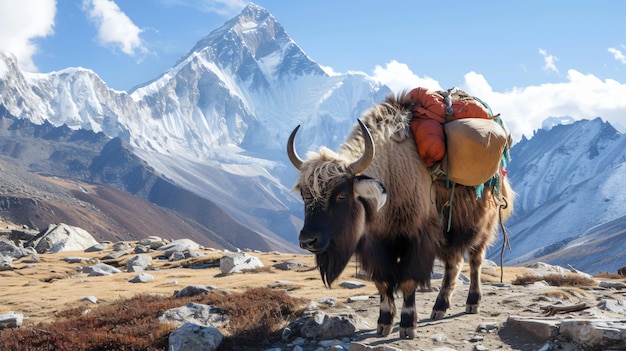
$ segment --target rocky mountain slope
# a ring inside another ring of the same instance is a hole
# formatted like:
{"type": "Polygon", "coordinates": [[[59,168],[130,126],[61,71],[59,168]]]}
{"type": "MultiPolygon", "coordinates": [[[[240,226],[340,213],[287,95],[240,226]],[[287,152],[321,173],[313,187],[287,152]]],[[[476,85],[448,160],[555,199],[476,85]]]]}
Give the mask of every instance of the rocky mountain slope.
{"type": "MultiPolygon", "coordinates": [[[[520,141],[511,150],[512,161],[509,168],[510,179],[518,193],[514,215],[507,224],[512,250],[505,253],[505,263],[510,264],[523,264],[540,261],[566,266],[570,264],[580,269],[594,273],[602,271],[614,272],[626,263],[626,243],[623,239],[626,232],[626,194],[623,190],[623,185],[626,180],[626,135],[620,133],[608,123],[596,118],[538,130],[532,138],[520,141]]],[[[499,254],[499,242],[489,256],[494,260],[499,254]]]]}
{"type": "MultiPolygon", "coordinates": [[[[299,123],[303,127],[296,146],[302,153],[323,144],[335,149],[361,113],[391,92],[363,73],[329,75],[292,40],[276,18],[259,6],[251,3],[237,16],[203,38],[169,70],[129,92],[110,90],[95,72],[82,68],[69,68],[56,72],[37,74],[21,72],[13,56],[0,54],[0,114],[8,119],[2,121],[2,149],[5,161],[31,171],[109,185],[171,210],[221,237],[231,245],[265,250],[297,251],[296,238],[302,223],[301,201],[290,191],[296,173],[285,156],[284,145],[291,130],[299,123]]],[[[562,125],[563,118],[551,118],[530,140],[524,139],[513,146],[509,174],[519,195],[515,215],[508,224],[513,250],[504,256],[508,264],[522,264],[539,260],[568,263],[590,271],[613,271],[622,265],[625,201],[620,185],[624,183],[624,137],[600,119],[562,125]],[[599,252],[611,252],[612,261],[605,256],[599,252]]],[[[497,246],[489,254],[497,261],[497,246]]]]}

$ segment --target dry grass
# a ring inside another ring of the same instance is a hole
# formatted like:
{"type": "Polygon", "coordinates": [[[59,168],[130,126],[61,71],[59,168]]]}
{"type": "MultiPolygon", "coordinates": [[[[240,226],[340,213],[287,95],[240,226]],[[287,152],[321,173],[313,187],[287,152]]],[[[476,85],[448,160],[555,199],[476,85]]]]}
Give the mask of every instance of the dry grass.
{"type": "MultiPolygon", "coordinates": [[[[123,272],[109,276],[89,277],[79,272],[79,266],[92,265],[87,263],[71,264],[63,261],[63,257],[78,256],[88,259],[103,258],[107,253],[66,252],[40,255],[40,263],[31,264],[18,260],[14,262],[15,270],[0,272],[2,291],[0,295],[0,314],[10,311],[25,314],[24,324],[21,328],[1,331],[0,336],[0,350],[152,350],[165,350],[168,336],[173,327],[157,323],[158,313],[170,308],[182,306],[190,300],[173,298],[174,292],[190,285],[211,285],[217,287],[216,291],[229,290],[233,295],[209,294],[193,301],[217,305],[227,310],[231,320],[230,326],[222,332],[227,336],[220,350],[239,349],[249,340],[254,340],[253,346],[258,350],[260,340],[276,337],[288,321],[298,314],[301,307],[309,302],[330,296],[336,298],[340,307],[353,295],[374,295],[378,293],[372,282],[354,277],[358,269],[353,259],[337,281],[358,280],[366,285],[358,291],[339,287],[337,282],[330,291],[323,286],[312,255],[269,253],[249,253],[262,261],[266,268],[240,274],[221,275],[218,259],[226,253],[220,250],[206,249],[201,251],[206,256],[175,262],[157,259],[157,253],[152,253],[153,269],[146,272],[156,277],[152,282],[132,284],[128,281],[138,273],[123,272]],[[271,268],[274,264],[288,261],[302,263],[309,266],[287,271],[271,268]],[[98,300],[97,306],[82,299],[87,296],[95,296],[98,300]],[[92,311],[82,315],[87,309],[92,311]]],[[[505,281],[510,282],[513,277],[523,273],[522,269],[505,267],[505,281]]],[[[111,263],[123,267],[130,255],[111,263]]],[[[487,276],[487,280],[500,278],[494,277],[487,276]]]]}
{"type": "Polygon", "coordinates": [[[163,350],[167,348],[169,333],[176,327],[168,324],[160,323],[155,319],[160,313],[172,308],[180,307],[191,301],[204,304],[215,305],[225,310],[230,319],[228,327],[222,331],[226,336],[220,350],[229,350],[235,348],[258,347],[261,340],[270,343],[280,338],[280,333],[283,327],[301,312],[307,301],[287,295],[286,293],[265,288],[257,288],[238,294],[226,295],[211,293],[199,297],[178,299],[171,297],[161,297],[153,295],[139,295],[129,299],[123,299],[89,310],[84,307],[74,308],[58,313],[59,321],[42,323],[29,327],[2,331],[0,335],[0,349],[5,350],[87,350],[91,351],[120,350],[163,350]]]}
{"type": "Polygon", "coordinates": [[[591,279],[586,278],[578,274],[573,273],[569,273],[565,275],[557,274],[551,274],[543,276],[536,276],[529,274],[525,274],[516,278],[512,281],[512,284],[517,285],[528,285],[540,281],[544,281],[551,286],[565,286],[569,287],[586,286],[594,286],[598,283],[591,279]]]}

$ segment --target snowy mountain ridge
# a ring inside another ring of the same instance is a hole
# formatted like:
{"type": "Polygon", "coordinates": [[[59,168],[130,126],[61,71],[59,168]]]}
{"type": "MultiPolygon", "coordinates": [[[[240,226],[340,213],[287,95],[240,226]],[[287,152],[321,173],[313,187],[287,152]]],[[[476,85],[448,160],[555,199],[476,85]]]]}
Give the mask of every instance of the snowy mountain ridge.
{"type": "MultiPolygon", "coordinates": [[[[585,244],[593,246],[614,234],[626,231],[624,227],[616,226],[600,235],[595,231],[606,223],[623,221],[626,217],[626,193],[622,189],[626,179],[626,135],[620,133],[608,123],[597,118],[552,126],[549,131],[540,128],[530,140],[525,139],[514,145],[511,151],[512,161],[509,168],[509,175],[514,188],[518,193],[513,217],[507,222],[512,250],[505,253],[505,264],[518,264],[538,260],[574,265],[578,262],[590,262],[588,258],[571,256],[566,249],[585,244]],[[570,255],[559,256],[556,251],[568,252],[570,255]],[[595,240],[585,235],[595,233],[595,240]]],[[[616,260],[600,264],[592,262],[576,268],[591,271],[614,271],[626,262],[626,241],[622,240],[614,245],[622,252],[615,256],[616,260]]],[[[489,256],[495,259],[499,254],[499,242],[493,252],[489,256]]]]}
{"type": "MultiPolygon", "coordinates": [[[[294,126],[303,125],[295,147],[302,152],[324,145],[336,150],[360,114],[393,92],[364,74],[352,73],[330,76],[295,43],[272,15],[257,5],[250,4],[240,14],[203,38],[171,68],[151,81],[137,86],[129,93],[109,89],[95,72],[82,68],[71,68],[44,74],[25,73],[20,70],[14,57],[0,53],[0,104],[14,116],[40,124],[44,122],[102,132],[112,138],[118,137],[130,144],[136,154],[166,180],[217,204],[234,218],[279,247],[295,243],[302,219],[301,201],[290,191],[296,173],[286,157],[285,142],[294,126]]],[[[572,245],[583,247],[589,243],[580,235],[591,234],[595,241],[605,240],[623,229],[626,200],[620,187],[624,183],[626,138],[600,119],[574,122],[567,117],[550,117],[529,141],[526,137],[513,146],[509,174],[518,194],[514,217],[508,222],[513,250],[505,255],[508,264],[516,264],[553,254],[572,245]]]]}

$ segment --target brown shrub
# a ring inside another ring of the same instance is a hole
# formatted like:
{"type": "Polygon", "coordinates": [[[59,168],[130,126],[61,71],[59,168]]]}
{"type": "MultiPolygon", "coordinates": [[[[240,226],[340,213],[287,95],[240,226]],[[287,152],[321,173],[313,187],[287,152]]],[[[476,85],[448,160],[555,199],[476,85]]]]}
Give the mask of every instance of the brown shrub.
{"type": "Polygon", "coordinates": [[[191,298],[181,298],[141,295],[128,299],[119,300],[107,305],[97,306],[86,314],[84,307],[67,310],[57,314],[58,320],[51,323],[40,323],[32,327],[24,326],[16,329],[4,330],[0,333],[0,350],[49,350],[124,351],[139,350],[146,351],[167,350],[169,333],[176,328],[168,324],[159,323],[157,318],[160,313],[169,309],[182,306],[191,301],[215,305],[227,311],[230,321],[228,328],[221,331],[227,335],[220,350],[229,350],[236,346],[240,349],[259,345],[260,340],[273,341],[280,337],[280,330],[300,312],[306,303],[305,300],[292,297],[283,292],[262,288],[256,288],[243,293],[228,295],[213,293],[191,298]]]}
{"type": "Polygon", "coordinates": [[[567,286],[571,287],[580,286],[594,286],[598,284],[595,281],[578,274],[573,273],[569,273],[565,275],[557,274],[551,274],[543,276],[536,276],[531,274],[527,274],[520,276],[516,277],[512,282],[512,284],[517,285],[526,285],[531,284],[538,281],[543,281],[547,282],[551,286],[567,286]]]}

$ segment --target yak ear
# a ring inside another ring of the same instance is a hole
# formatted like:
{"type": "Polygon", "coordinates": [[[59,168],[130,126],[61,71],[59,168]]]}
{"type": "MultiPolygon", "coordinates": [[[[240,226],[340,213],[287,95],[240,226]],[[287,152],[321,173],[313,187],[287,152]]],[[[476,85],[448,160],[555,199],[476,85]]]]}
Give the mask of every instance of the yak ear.
{"type": "Polygon", "coordinates": [[[376,205],[376,211],[378,211],[383,207],[387,200],[387,195],[386,190],[383,184],[377,179],[361,175],[360,175],[355,178],[354,183],[354,193],[356,198],[360,197],[369,202],[374,202],[376,205]]]}

